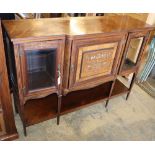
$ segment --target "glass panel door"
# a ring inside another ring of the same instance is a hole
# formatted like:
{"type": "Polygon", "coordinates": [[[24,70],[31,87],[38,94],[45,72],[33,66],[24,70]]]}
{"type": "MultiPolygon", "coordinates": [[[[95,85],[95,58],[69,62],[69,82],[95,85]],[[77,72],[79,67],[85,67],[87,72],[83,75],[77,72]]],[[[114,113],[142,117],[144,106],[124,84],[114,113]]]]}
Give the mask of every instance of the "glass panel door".
{"type": "Polygon", "coordinates": [[[131,67],[135,67],[137,62],[138,56],[139,55],[143,40],[143,37],[138,37],[140,38],[132,38],[130,41],[128,49],[125,60],[124,59],[123,70],[127,70],[133,68],[131,67]]]}
{"type": "Polygon", "coordinates": [[[56,75],[55,70],[56,72],[56,55],[57,49],[55,48],[48,48],[50,49],[27,50],[25,51],[26,55],[26,59],[27,75],[28,73],[27,80],[28,90],[31,91],[38,89],[46,88],[51,87],[56,85],[55,79],[56,75]]]}

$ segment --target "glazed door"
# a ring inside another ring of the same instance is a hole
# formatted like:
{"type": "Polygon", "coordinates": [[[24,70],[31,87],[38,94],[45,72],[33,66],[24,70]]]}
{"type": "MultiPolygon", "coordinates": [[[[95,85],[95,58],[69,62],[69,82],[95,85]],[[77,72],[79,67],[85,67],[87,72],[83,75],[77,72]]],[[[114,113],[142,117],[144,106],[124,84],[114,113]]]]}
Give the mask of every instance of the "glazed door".
{"type": "Polygon", "coordinates": [[[145,31],[141,32],[129,33],[128,39],[125,50],[123,57],[122,62],[120,69],[120,72],[121,74],[128,73],[135,71],[138,66],[138,61],[139,63],[144,47],[145,49],[146,42],[149,35],[149,32],[148,31],[145,31]]]}
{"type": "Polygon", "coordinates": [[[27,96],[31,96],[40,95],[57,92],[62,80],[61,76],[62,70],[63,56],[62,41],[57,40],[59,41],[52,41],[36,42],[26,43],[20,46],[20,50],[19,52],[20,56],[21,68],[23,85],[24,95],[27,96]],[[41,90],[41,94],[37,94],[40,92],[41,90]]]}
{"type": "Polygon", "coordinates": [[[124,35],[109,37],[108,36],[100,38],[101,39],[95,39],[75,40],[73,43],[73,47],[72,51],[71,60],[70,78],[69,85],[70,89],[79,87],[83,87],[85,88],[100,84],[106,81],[108,81],[112,80],[117,72],[117,68],[119,63],[119,58],[121,54],[121,48],[123,43],[124,35]]]}

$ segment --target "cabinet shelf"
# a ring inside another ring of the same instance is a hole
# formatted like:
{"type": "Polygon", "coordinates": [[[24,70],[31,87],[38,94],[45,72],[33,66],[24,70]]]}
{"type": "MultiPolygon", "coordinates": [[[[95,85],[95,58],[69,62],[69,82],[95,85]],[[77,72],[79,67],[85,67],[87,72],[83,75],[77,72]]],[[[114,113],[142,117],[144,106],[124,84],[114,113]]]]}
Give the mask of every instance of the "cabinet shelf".
{"type": "MultiPolygon", "coordinates": [[[[101,85],[91,89],[83,90],[72,92],[68,94],[62,98],[62,104],[61,115],[71,112],[75,111],[84,107],[99,103],[98,101],[103,101],[107,99],[109,94],[111,83],[112,82],[108,82],[101,85]]],[[[49,119],[54,118],[57,116],[57,96],[55,93],[44,98],[32,100],[30,100],[26,103],[24,107],[25,109],[26,122],[27,126],[29,126],[49,119]]],[[[118,80],[117,79],[115,85],[111,98],[118,95],[123,94],[128,92],[128,88],[122,83],[118,80]]]]}
{"type": "Polygon", "coordinates": [[[129,74],[135,72],[135,71],[137,67],[136,66],[131,60],[127,59],[126,59],[123,65],[122,69],[120,73],[120,75],[124,75],[129,74]]]}
{"type": "Polygon", "coordinates": [[[130,59],[126,59],[124,65],[123,66],[123,70],[127,70],[133,68],[131,67],[135,67],[135,65],[130,59]]]}
{"type": "Polygon", "coordinates": [[[45,71],[41,71],[39,72],[33,72],[28,74],[29,80],[29,89],[31,90],[35,90],[37,88],[45,88],[51,86],[55,84],[55,80],[51,78],[50,74],[47,74],[49,73],[45,71]]]}
{"type": "Polygon", "coordinates": [[[46,120],[53,118],[57,116],[57,95],[55,94],[51,94],[53,95],[50,95],[44,98],[39,99],[35,99],[27,101],[27,102],[24,106],[25,112],[26,126],[28,126],[45,121],[46,120]]]}

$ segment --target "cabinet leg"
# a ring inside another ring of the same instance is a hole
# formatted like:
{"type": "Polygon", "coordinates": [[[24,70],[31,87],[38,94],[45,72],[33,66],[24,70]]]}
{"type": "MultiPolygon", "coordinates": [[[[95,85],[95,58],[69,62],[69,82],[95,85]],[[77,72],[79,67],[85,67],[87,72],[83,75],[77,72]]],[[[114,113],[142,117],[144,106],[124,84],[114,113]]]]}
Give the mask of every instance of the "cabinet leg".
{"type": "Polygon", "coordinates": [[[136,77],[136,73],[134,73],[131,83],[130,82],[129,92],[127,93],[126,100],[128,100],[130,94],[133,87],[133,85],[135,81],[136,77]]]}
{"type": "Polygon", "coordinates": [[[24,135],[27,136],[27,132],[25,124],[23,122],[23,127],[24,135]]]}
{"type": "Polygon", "coordinates": [[[14,104],[15,112],[17,115],[18,113],[18,109],[16,104],[14,104]]]}
{"type": "Polygon", "coordinates": [[[130,92],[128,92],[126,96],[126,99],[127,101],[130,94],[130,92]]]}
{"type": "Polygon", "coordinates": [[[16,97],[14,96],[16,96],[13,90],[13,104],[14,102],[13,106],[14,104],[15,113],[18,114],[19,113],[18,104],[17,106],[18,102],[18,101],[16,97]]]}
{"type": "Polygon", "coordinates": [[[106,102],[105,106],[106,112],[108,112],[108,108],[109,98],[106,102]]]}
{"type": "Polygon", "coordinates": [[[27,136],[27,133],[25,119],[24,112],[24,108],[23,103],[21,107],[20,105],[19,114],[20,114],[23,126],[23,131],[25,136],[27,136]]]}
{"type": "Polygon", "coordinates": [[[58,95],[58,110],[57,121],[57,125],[59,125],[60,119],[60,115],[61,107],[62,95],[58,95]]]}
{"type": "Polygon", "coordinates": [[[108,98],[105,105],[106,110],[108,113],[108,106],[109,100],[112,94],[112,93],[115,83],[116,80],[114,80],[111,85],[111,86],[108,98]]]}
{"type": "Polygon", "coordinates": [[[106,102],[105,107],[106,109],[107,107],[109,102],[109,98],[106,102]]]}
{"type": "Polygon", "coordinates": [[[60,119],[60,115],[58,115],[57,118],[57,125],[59,125],[60,119]]]}

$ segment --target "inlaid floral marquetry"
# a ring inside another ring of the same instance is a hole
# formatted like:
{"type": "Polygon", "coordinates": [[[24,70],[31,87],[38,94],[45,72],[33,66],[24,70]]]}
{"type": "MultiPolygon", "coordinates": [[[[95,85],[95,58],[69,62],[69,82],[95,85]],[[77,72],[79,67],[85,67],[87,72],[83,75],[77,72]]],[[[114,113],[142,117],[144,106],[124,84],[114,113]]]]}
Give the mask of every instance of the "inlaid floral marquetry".
{"type": "Polygon", "coordinates": [[[95,45],[91,46],[83,47],[79,48],[78,65],[76,77],[76,80],[80,80],[87,79],[94,77],[106,75],[110,74],[112,71],[113,62],[115,55],[118,43],[106,43],[104,44],[95,45]]]}
{"type": "Polygon", "coordinates": [[[41,42],[37,41],[39,42],[33,42],[25,43],[24,46],[24,50],[28,50],[41,49],[50,48],[55,46],[55,48],[58,43],[55,41],[47,41],[41,42]]]}

